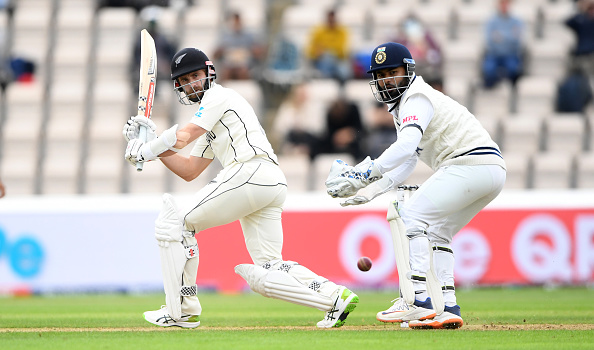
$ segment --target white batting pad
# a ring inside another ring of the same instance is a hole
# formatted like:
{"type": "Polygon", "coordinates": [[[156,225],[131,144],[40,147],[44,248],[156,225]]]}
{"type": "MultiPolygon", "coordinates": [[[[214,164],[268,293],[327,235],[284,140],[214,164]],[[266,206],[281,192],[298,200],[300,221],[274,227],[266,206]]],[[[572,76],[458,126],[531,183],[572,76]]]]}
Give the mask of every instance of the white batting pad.
{"type": "MultiPolygon", "coordinates": [[[[393,201],[390,205],[388,209],[387,219],[390,225],[393,241],[399,280],[400,289],[403,299],[410,305],[414,303],[415,297],[415,293],[412,280],[408,277],[411,275],[409,245],[410,247],[410,241],[406,234],[406,227],[396,208],[397,201],[393,201]]],[[[437,278],[433,262],[433,255],[431,252],[430,256],[430,270],[427,274],[426,279],[427,291],[432,300],[433,307],[438,315],[443,313],[445,304],[441,287],[441,284],[437,278]]]]}
{"type": "Polygon", "coordinates": [[[155,238],[159,241],[181,242],[183,238],[183,223],[181,218],[179,217],[178,210],[172,195],[165,193],[162,198],[163,200],[162,208],[155,222],[155,238]]]}
{"type": "Polygon", "coordinates": [[[387,214],[387,219],[389,223],[391,231],[397,268],[399,276],[399,286],[402,297],[406,302],[407,304],[412,305],[415,300],[415,293],[412,280],[409,279],[411,272],[409,256],[409,240],[406,234],[406,228],[396,208],[397,202],[393,201],[389,206],[387,214]]]}
{"type": "MultiPolygon", "coordinates": [[[[187,248],[182,243],[184,239],[183,232],[183,224],[178,212],[173,196],[167,193],[163,195],[163,204],[162,209],[155,223],[155,236],[159,244],[159,248],[165,295],[166,293],[166,306],[171,317],[176,320],[180,319],[182,315],[181,307],[182,295],[188,297],[196,295],[196,291],[195,282],[196,272],[193,271],[185,273],[186,279],[194,279],[191,281],[183,281],[184,270],[189,259],[195,259],[198,255],[198,251],[195,238],[185,238],[192,244],[187,248]],[[184,282],[189,285],[183,286],[184,282]]],[[[192,271],[194,265],[197,270],[197,259],[195,264],[192,264],[192,271]]]]}
{"type": "Polygon", "coordinates": [[[159,248],[165,295],[166,293],[166,306],[171,317],[176,320],[181,318],[181,292],[183,270],[187,260],[184,253],[184,248],[182,242],[173,242],[159,241],[159,248]]]}
{"type": "Polygon", "coordinates": [[[235,271],[245,279],[254,291],[267,297],[274,298],[305,306],[312,307],[322,311],[328,311],[333,307],[333,302],[330,297],[324,296],[301,283],[297,279],[286,272],[281,270],[267,270],[259,266],[248,264],[242,264],[235,267],[235,271]]]}
{"type": "Polygon", "coordinates": [[[429,272],[426,277],[427,277],[427,291],[432,300],[433,307],[437,315],[441,315],[444,311],[445,303],[442,290],[442,285],[437,278],[434,266],[433,253],[430,249],[430,265],[431,267],[429,272]]]}

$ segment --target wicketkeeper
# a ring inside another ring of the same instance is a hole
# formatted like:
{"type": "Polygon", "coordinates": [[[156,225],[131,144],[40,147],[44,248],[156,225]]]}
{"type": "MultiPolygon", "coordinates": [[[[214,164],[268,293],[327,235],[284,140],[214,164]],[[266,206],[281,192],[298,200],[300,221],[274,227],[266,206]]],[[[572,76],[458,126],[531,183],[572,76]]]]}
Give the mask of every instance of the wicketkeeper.
{"type": "Polygon", "coordinates": [[[409,327],[428,328],[459,328],[463,323],[455,295],[454,272],[454,253],[452,249],[452,239],[475,215],[498,195],[503,188],[506,176],[505,164],[498,146],[477,120],[465,107],[424,82],[423,77],[415,75],[415,63],[408,49],[401,44],[389,42],[374,48],[368,73],[372,73],[371,90],[377,101],[386,103],[388,111],[393,115],[398,139],[376,159],[367,158],[357,166],[350,166],[340,161],[333,163],[326,185],[328,194],[334,197],[351,197],[341,205],[356,205],[365,203],[401,184],[410,175],[419,159],[436,171],[406,202],[393,203],[387,212],[393,236],[400,280],[400,296],[389,309],[377,313],[377,319],[384,322],[408,322],[409,327]]]}
{"type": "Polygon", "coordinates": [[[162,327],[176,326],[190,328],[199,327],[202,309],[197,294],[196,284],[199,255],[195,234],[206,229],[239,220],[243,231],[246,246],[254,264],[237,265],[234,271],[245,279],[253,291],[263,295],[318,309],[325,312],[325,318],[317,323],[319,328],[341,327],[360,299],[355,293],[316,274],[296,262],[282,260],[283,233],[281,219],[282,207],[287,194],[286,178],[278,165],[277,158],[253,109],[245,99],[234,91],[215,83],[216,74],[214,65],[202,51],[194,48],[186,48],[176,53],[171,63],[171,77],[180,102],[185,105],[198,105],[189,123],[180,129],[177,124],[156,137],[154,123],[142,116],[131,118],[124,127],[123,133],[128,142],[125,158],[132,164],[160,159],[167,168],[185,180],[192,181],[208,167],[216,156],[224,167],[217,176],[194,196],[191,205],[180,209],[171,195],[163,195],[163,206],[155,224],[155,236],[159,246],[167,305],[159,310],[144,312],[146,321],[162,327]],[[189,158],[176,152],[196,140],[189,158]],[[138,139],[140,124],[147,128],[147,142],[138,139]]]}

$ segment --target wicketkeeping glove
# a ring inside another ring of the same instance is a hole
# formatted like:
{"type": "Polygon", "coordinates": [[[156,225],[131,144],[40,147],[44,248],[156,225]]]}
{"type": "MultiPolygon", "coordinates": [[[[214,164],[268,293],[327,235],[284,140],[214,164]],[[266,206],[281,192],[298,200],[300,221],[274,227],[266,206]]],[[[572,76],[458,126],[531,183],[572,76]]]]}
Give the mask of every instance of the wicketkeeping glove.
{"type": "Polygon", "coordinates": [[[345,201],[340,203],[341,206],[357,205],[364,204],[369,202],[375,198],[391,190],[395,187],[395,183],[391,178],[387,176],[383,176],[381,179],[358,191],[356,196],[350,198],[345,201]]]}
{"type": "Polygon", "coordinates": [[[341,160],[337,160],[333,163],[328,177],[326,183],[327,193],[334,198],[339,197],[349,197],[355,195],[359,189],[363,188],[383,177],[381,173],[370,157],[366,157],[362,162],[353,167],[348,165],[341,160]]]}

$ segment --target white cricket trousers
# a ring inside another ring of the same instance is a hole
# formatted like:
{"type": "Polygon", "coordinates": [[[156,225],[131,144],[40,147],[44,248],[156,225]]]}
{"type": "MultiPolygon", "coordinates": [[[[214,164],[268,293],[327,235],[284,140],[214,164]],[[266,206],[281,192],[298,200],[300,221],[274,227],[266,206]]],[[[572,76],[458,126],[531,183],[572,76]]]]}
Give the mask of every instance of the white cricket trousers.
{"type": "Polygon", "coordinates": [[[247,162],[234,164],[223,169],[213,181],[197,192],[189,206],[182,210],[185,221],[186,230],[197,233],[206,229],[227,224],[239,220],[243,231],[246,247],[255,265],[261,265],[270,260],[282,259],[283,233],[281,219],[282,208],[287,194],[286,178],[280,168],[270,161],[260,158],[254,158],[247,162]]]}
{"type": "MultiPolygon", "coordinates": [[[[498,165],[453,165],[438,169],[403,205],[400,214],[406,227],[407,235],[411,238],[410,245],[410,265],[413,273],[425,277],[430,267],[430,254],[434,254],[434,264],[438,278],[443,286],[454,286],[454,256],[451,247],[453,236],[461,230],[464,226],[502,191],[506,177],[506,170],[498,165]],[[433,247],[434,252],[430,251],[428,242],[433,247]]],[[[449,300],[446,296],[446,306],[450,300],[455,305],[453,294],[449,300]]]]}

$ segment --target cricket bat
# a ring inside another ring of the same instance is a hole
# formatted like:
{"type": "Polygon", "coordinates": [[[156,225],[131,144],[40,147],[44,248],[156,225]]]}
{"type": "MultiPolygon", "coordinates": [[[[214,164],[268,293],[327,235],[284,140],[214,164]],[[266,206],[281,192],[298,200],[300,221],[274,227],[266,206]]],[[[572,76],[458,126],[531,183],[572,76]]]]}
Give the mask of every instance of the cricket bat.
{"type": "MultiPolygon", "coordinates": [[[[141,49],[138,100],[138,115],[144,115],[147,119],[151,117],[152,110],[154,99],[156,83],[157,58],[155,44],[153,39],[146,29],[141,30],[141,49]]],[[[146,142],[146,128],[141,125],[139,132],[139,139],[146,142]]],[[[137,162],[136,167],[137,171],[142,171],[143,167],[143,163],[137,162]]]]}

